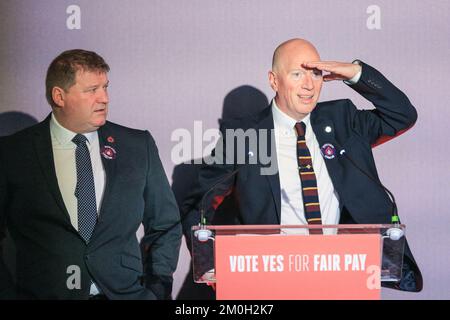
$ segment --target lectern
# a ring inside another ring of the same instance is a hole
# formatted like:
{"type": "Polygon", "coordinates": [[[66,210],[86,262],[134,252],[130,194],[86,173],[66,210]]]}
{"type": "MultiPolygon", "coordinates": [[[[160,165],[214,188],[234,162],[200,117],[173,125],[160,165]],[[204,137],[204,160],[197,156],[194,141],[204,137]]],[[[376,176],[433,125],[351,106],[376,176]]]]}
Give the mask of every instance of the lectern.
{"type": "Polygon", "coordinates": [[[326,299],[380,299],[381,282],[398,282],[401,278],[404,248],[405,244],[405,225],[382,225],[378,224],[364,225],[354,224],[350,225],[253,225],[231,226],[194,226],[192,239],[193,271],[194,281],[198,283],[215,283],[217,300],[234,300],[249,299],[253,300],[326,299]]]}

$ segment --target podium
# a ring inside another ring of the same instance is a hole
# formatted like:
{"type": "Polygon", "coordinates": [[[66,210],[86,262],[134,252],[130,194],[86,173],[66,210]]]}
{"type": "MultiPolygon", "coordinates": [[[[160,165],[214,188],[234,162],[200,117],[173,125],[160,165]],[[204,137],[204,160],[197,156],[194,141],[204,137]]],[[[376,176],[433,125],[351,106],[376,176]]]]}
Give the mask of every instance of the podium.
{"type": "Polygon", "coordinates": [[[401,278],[405,240],[405,225],[375,224],[353,225],[269,225],[193,226],[192,231],[192,257],[194,281],[198,283],[215,283],[217,300],[279,300],[344,299],[365,300],[381,298],[381,282],[398,282],[401,278]]]}

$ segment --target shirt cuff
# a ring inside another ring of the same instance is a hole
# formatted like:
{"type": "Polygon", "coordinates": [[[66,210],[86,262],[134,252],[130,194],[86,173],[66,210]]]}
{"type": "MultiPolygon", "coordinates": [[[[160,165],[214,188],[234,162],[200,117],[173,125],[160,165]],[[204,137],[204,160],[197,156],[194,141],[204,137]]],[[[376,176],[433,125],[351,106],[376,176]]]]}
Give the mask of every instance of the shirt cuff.
{"type": "MultiPolygon", "coordinates": [[[[348,80],[344,80],[344,84],[345,83],[349,85],[353,85],[356,84],[359,80],[362,74],[362,68],[355,76],[348,80]]],[[[351,63],[360,65],[360,64],[359,60],[355,60],[351,63]]]]}

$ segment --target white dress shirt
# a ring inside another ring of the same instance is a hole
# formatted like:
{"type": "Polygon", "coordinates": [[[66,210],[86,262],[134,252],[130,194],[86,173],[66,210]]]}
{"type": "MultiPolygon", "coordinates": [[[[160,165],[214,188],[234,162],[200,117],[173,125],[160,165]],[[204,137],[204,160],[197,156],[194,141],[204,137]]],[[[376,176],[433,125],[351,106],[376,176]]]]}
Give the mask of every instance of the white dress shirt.
{"type": "MultiPolygon", "coordinates": [[[[55,168],[58,184],[64,203],[69,214],[71,223],[76,230],[78,230],[78,216],[77,199],[75,196],[75,190],[77,182],[76,165],[75,154],[76,146],[72,141],[76,134],[60,125],[53,113],[50,122],[50,129],[55,168]]],[[[105,184],[105,173],[101,159],[100,152],[100,145],[97,131],[84,134],[88,141],[87,145],[90,155],[94,178],[96,196],[97,214],[100,210],[101,204],[103,196],[105,184]]],[[[95,294],[99,293],[94,284],[91,288],[91,294],[95,294]]]]}
{"type": "MultiPolygon", "coordinates": [[[[297,139],[296,132],[294,127],[297,121],[281,111],[276,104],[275,99],[272,99],[272,110],[274,122],[274,128],[276,149],[280,182],[281,200],[281,225],[308,225],[304,213],[302,190],[297,160],[297,139]]],[[[313,131],[310,122],[310,114],[302,120],[306,125],[305,141],[311,154],[313,166],[317,181],[319,200],[322,220],[322,224],[338,224],[340,217],[339,199],[331,180],[326,167],[325,161],[322,156],[319,144],[313,131]]],[[[324,229],[324,234],[330,233],[334,233],[333,230],[324,229]]]]}

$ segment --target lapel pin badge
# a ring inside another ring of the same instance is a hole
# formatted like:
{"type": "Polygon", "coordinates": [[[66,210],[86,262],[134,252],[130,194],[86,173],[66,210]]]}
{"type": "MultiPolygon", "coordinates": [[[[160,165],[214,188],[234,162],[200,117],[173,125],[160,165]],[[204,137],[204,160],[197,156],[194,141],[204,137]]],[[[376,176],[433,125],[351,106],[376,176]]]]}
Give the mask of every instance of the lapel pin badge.
{"type": "Polygon", "coordinates": [[[325,132],[327,133],[331,133],[332,131],[332,127],[330,126],[326,126],[324,129],[325,132]]]}
{"type": "Polygon", "coordinates": [[[335,157],[336,151],[335,147],[331,144],[329,143],[325,143],[321,148],[321,152],[324,158],[328,159],[332,159],[335,157]]]}
{"type": "Polygon", "coordinates": [[[108,143],[114,143],[115,141],[113,137],[112,136],[108,136],[107,139],[108,143]]]}
{"type": "Polygon", "coordinates": [[[106,159],[111,160],[116,158],[117,153],[115,149],[113,147],[105,145],[102,149],[101,151],[101,155],[106,159]]]}

